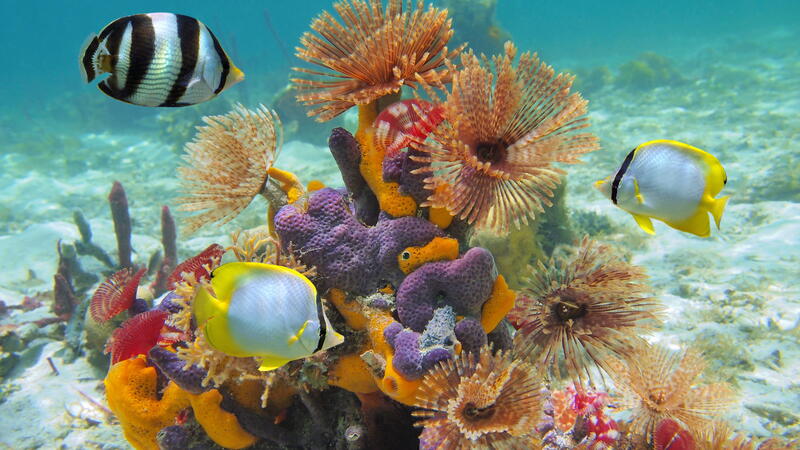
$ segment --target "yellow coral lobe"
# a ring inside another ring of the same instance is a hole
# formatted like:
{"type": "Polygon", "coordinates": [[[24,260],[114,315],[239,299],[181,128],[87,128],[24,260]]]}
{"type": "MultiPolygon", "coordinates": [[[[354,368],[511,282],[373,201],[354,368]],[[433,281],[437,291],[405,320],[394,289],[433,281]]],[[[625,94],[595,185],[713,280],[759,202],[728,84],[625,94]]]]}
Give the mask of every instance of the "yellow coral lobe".
{"type": "Polygon", "coordinates": [[[306,189],[308,192],[312,192],[325,188],[325,184],[322,181],[318,180],[312,180],[307,183],[306,189]]]}
{"type": "Polygon", "coordinates": [[[274,167],[270,167],[267,172],[270,179],[277,181],[280,185],[280,189],[288,196],[288,203],[292,204],[305,194],[305,189],[296,175],[291,172],[285,171],[274,167]]]}
{"type": "Polygon", "coordinates": [[[354,300],[352,301],[347,301],[345,292],[339,289],[334,288],[329,291],[327,298],[328,301],[333,304],[345,320],[347,325],[354,330],[363,330],[367,328],[368,320],[362,310],[360,303],[354,300]]]}
{"type": "Polygon", "coordinates": [[[398,255],[398,264],[400,269],[407,275],[422,265],[428,262],[447,260],[455,260],[458,256],[458,240],[451,238],[434,237],[427,245],[416,247],[408,247],[398,255]]]}
{"type": "Polygon", "coordinates": [[[374,145],[374,135],[375,131],[373,124],[377,115],[377,100],[366,105],[359,105],[359,127],[355,137],[360,146],[361,152],[360,172],[370,188],[378,199],[380,209],[395,217],[401,217],[416,214],[417,205],[414,199],[399,192],[399,184],[394,182],[384,182],[383,177],[383,167],[384,151],[380,146],[374,145]]]}
{"type": "Polygon", "coordinates": [[[386,359],[386,365],[384,377],[379,385],[381,391],[395,400],[406,405],[413,406],[416,400],[416,395],[418,390],[422,383],[422,379],[416,380],[409,380],[397,372],[393,365],[393,355],[386,359]]]}
{"type": "Polygon", "coordinates": [[[334,365],[328,372],[329,384],[340,387],[353,393],[364,394],[376,392],[378,387],[372,374],[365,362],[361,359],[360,354],[370,349],[366,346],[359,351],[360,352],[340,356],[334,365]]]}
{"type": "Polygon", "coordinates": [[[188,395],[196,418],[210,438],[220,446],[231,449],[240,449],[252,446],[258,439],[244,430],[239,423],[235,415],[223,410],[220,406],[222,396],[218,390],[214,389],[198,395],[188,395]]]}
{"type": "Polygon", "coordinates": [[[104,382],[108,404],[119,420],[126,440],[136,449],[159,449],[156,436],[162,428],[172,425],[178,412],[190,406],[188,395],[175,384],[170,382],[159,400],[157,393],[157,377],[155,368],[147,366],[145,356],[135,358],[119,362],[111,367],[104,382]]]}
{"type": "Polygon", "coordinates": [[[485,302],[482,308],[481,321],[481,325],[486,333],[493,331],[499,323],[509,312],[514,306],[516,297],[516,293],[509,288],[502,275],[498,275],[493,287],[490,298],[485,302]]]}

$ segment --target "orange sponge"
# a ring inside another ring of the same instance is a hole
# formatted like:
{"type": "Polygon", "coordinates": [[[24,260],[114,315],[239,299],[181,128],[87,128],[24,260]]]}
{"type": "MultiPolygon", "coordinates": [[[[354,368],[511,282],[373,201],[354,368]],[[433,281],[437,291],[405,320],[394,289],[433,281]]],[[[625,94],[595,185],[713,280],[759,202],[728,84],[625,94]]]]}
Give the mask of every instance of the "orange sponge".
{"type": "Polygon", "coordinates": [[[251,446],[257,441],[256,437],[242,429],[235,415],[224,410],[220,406],[222,396],[218,390],[214,389],[198,395],[188,395],[196,418],[210,438],[220,446],[231,449],[241,449],[251,446]]]}
{"type": "Polygon", "coordinates": [[[455,260],[458,256],[458,240],[451,238],[434,237],[427,245],[416,247],[408,247],[398,255],[398,263],[399,267],[405,274],[409,274],[423,264],[428,262],[446,260],[455,260]]]}
{"type": "Polygon", "coordinates": [[[516,293],[509,288],[502,275],[497,275],[490,298],[485,302],[482,308],[481,319],[481,324],[485,332],[489,333],[495,329],[499,323],[509,312],[514,306],[516,297],[516,293]]]}
{"type": "Polygon", "coordinates": [[[180,411],[190,406],[188,394],[171,381],[167,386],[161,398],[157,394],[157,377],[155,368],[146,365],[146,360],[143,355],[136,358],[121,361],[111,367],[104,382],[109,406],[119,419],[126,439],[135,449],[159,449],[156,439],[157,433],[163,428],[174,424],[175,418],[180,411]]]}
{"type": "Polygon", "coordinates": [[[328,372],[329,384],[340,387],[351,392],[359,394],[365,394],[375,392],[378,390],[374,377],[366,364],[360,356],[364,352],[370,349],[368,345],[356,353],[349,354],[340,356],[334,365],[328,372]]]}

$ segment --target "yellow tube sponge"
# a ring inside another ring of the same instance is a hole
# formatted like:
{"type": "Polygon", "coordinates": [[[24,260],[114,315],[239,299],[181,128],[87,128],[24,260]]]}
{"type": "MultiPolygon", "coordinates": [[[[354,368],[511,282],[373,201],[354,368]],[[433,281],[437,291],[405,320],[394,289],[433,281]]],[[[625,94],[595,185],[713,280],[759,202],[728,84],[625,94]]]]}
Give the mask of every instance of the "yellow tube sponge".
{"type": "Polygon", "coordinates": [[[383,177],[383,163],[385,151],[374,143],[375,130],[373,125],[377,114],[378,100],[368,104],[358,106],[359,116],[359,128],[355,137],[360,146],[361,154],[360,171],[364,179],[378,200],[380,209],[395,217],[409,216],[415,214],[417,205],[413,198],[399,193],[399,184],[394,182],[384,182],[383,177]]]}
{"type": "Polygon", "coordinates": [[[223,397],[218,390],[214,389],[201,394],[189,396],[196,420],[200,423],[207,434],[214,442],[223,447],[230,449],[240,449],[252,446],[258,439],[244,430],[240,425],[235,415],[224,410],[220,406],[223,397]]]}
{"type": "Polygon", "coordinates": [[[489,333],[495,329],[499,323],[508,313],[514,306],[516,294],[513,290],[509,289],[507,283],[502,275],[498,275],[495,281],[490,298],[483,304],[481,315],[481,324],[485,332],[489,333]]]}
{"type": "Polygon", "coordinates": [[[406,275],[415,270],[423,264],[429,262],[445,260],[455,260],[458,256],[458,240],[451,238],[434,237],[427,245],[416,247],[408,247],[398,255],[398,261],[399,267],[406,275]]]}
{"type": "Polygon", "coordinates": [[[126,439],[135,449],[159,449],[155,435],[163,428],[174,424],[175,418],[180,411],[190,406],[188,394],[170,381],[159,400],[157,393],[157,376],[155,368],[147,365],[144,355],[139,357],[119,362],[111,367],[104,382],[108,404],[120,421],[126,439]]]}

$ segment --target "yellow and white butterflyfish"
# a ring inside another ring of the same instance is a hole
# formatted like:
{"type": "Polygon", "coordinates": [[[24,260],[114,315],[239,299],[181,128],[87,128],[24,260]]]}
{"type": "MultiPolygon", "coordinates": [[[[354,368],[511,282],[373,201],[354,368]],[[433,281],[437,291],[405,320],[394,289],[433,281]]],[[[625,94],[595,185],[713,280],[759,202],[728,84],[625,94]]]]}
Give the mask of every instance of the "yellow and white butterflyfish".
{"type": "Polygon", "coordinates": [[[344,342],[343,336],[334,330],[325,314],[321,300],[314,285],[305,276],[294,270],[276,265],[246,262],[235,262],[222,265],[212,272],[210,286],[199,286],[193,302],[193,311],[198,327],[204,328],[209,345],[229,355],[240,357],[257,357],[261,360],[260,371],[275,370],[290,361],[304,358],[344,342]]]}
{"type": "Polygon", "coordinates": [[[728,181],[725,170],[716,157],[690,145],[670,140],[655,140],[641,144],[629,153],[618,170],[612,175],[595,183],[595,187],[612,200],[614,204],[632,215],[639,226],[649,234],[656,234],[651,219],[660,220],[673,228],[703,237],[710,236],[709,213],[713,216],[718,229],[729,196],[715,198],[728,181]]]}
{"type": "Polygon", "coordinates": [[[184,15],[169,13],[149,13],[122,17],[105,26],[99,33],[89,36],[79,54],[79,65],[84,81],[90,82],[104,73],[112,74],[98,84],[99,89],[108,96],[129,103],[144,106],[176,107],[197,104],[211,99],[224,90],[244,79],[244,74],[233,63],[209,28],[197,19],[184,15]]]}

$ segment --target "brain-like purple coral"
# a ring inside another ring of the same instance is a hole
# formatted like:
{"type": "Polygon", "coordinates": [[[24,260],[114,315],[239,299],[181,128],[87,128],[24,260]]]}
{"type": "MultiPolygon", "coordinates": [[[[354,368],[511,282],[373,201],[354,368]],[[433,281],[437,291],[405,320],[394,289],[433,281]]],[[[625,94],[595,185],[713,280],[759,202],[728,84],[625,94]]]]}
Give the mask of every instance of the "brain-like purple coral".
{"type": "MultiPolygon", "coordinates": [[[[436,309],[447,305],[452,306],[457,315],[480,321],[482,306],[490,297],[497,273],[493,257],[489,251],[483,248],[476,247],[469,250],[457,260],[433,262],[425,264],[407,276],[399,287],[396,299],[398,316],[401,323],[415,331],[422,332],[432,318],[436,309]]],[[[466,326],[465,334],[472,335],[474,326],[466,326]]],[[[471,335],[470,340],[475,341],[475,337],[471,335]]],[[[485,335],[479,339],[485,341],[485,335]]],[[[458,335],[459,325],[456,329],[458,335]]]]}
{"type": "Polygon", "coordinates": [[[293,204],[285,206],[279,210],[275,217],[276,230],[284,246],[290,247],[303,263],[316,268],[317,276],[314,280],[321,292],[335,287],[357,295],[370,295],[390,282],[394,286],[398,286],[405,276],[398,266],[397,256],[407,247],[421,246],[444,234],[435,225],[423,219],[415,217],[404,217],[396,219],[381,217],[374,227],[365,226],[353,216],[352,209],[343,192],[328,188],[311,193],[304,205],[293,204]]]}

